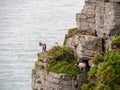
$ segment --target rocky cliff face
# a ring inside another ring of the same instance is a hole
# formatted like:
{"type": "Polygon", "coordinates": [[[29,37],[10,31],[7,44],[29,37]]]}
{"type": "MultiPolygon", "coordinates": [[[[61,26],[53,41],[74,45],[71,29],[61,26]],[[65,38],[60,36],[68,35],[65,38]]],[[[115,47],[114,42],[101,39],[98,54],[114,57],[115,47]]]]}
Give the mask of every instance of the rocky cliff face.
{"type": "Polygon", "coordinates": [[[77,13],[76,18],[77,23],[77,27],[80,31],[84,31],[91,32],[99,37],[103,37],[104,35],[105,34],[109,36],[115,36],[116,34],[116,33],[120,32],[119,27],[120,29],[120,17],[119,19],[120,15],[120,0],[85,0],[85,4],[83,10],[82,9],[81,13],[77,13]]]}
{"type": "Polygon", "coordinates": [[[72,75],[66,74],[59,74],[51,72],[48,73],[47,70],[47,62],[49,59],[47,55],[47,53],[39,53],[38,56],[38,61],[35,62],[35,66],[32,72],[32,89],[35,90],[80,90],[81,85],[86,82],[86,76],[83,74],[78,74],[77,77],[73,77],[72,75]]]}
{"type": "Polygon", "coordinates": [[[86,67],[85,69],[86,71],[84,73],[78,74],[76,79],[70,75],[66,74],[57,74],[52,72],[48,73],[47,72],[46,70],[47,66],[47,61],[49,60],[47,54],[45,53],[38,54],[38,61],[36,61],[35,66],[32,73],[32,86],[33,90],[81,90],[81,88],[82,84],[86,82],[86,75],[85,73],[89,71],[90,67],[92,67],[89,63],[89,62],[94,56],[99,55],[104,55],[107,51],[111,49],[111,41],[116,35],[116,34],[120,33],[120,0],[85,0],[85,4],[83,9],[81,12],[76,14],[76,20],[77,28],[71,31],[71,29],[65,39],[64,45],[68,46],[72,48],[73,48],[78,60],[78,62],[82,62],[86,63],[86,67]],[[77,88],[76,86],[77,83],[77,88]]]}
{"type": "Polygon", "coordinates": [[[101,54],[111,49],[111,41],[115,36],[116,34],[120,32],[120,0],[86,0],[85,3],[84,7],[81,12],[76,14],[76,22],[78,31],[82,32],[80,33],[82,34],[75,35],[71,37],[67,40],[66,41],[66,45],[67,45],[75,49],[76,49],[77,56],[81,59],[83,59],[90,60],[93,56],[101,54]],[[78,47],[75,47],[76,46],[78,47]]]}

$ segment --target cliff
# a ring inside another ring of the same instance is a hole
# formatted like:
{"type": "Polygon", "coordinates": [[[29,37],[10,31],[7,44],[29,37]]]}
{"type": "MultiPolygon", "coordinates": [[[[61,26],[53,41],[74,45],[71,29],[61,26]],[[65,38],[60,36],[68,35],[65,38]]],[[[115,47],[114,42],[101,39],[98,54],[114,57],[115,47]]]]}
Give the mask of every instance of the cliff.
{"type": "Polygon", "coordinates": [[[33,90],[75,90],[81,87],[82,84],[86,82],[86,75],[82,74],[78,67],[76,65],[75,67],[76,59],[77,59],[75,55],[74,56],[74,52],[71,48],[64,46],[66,47],[58,46],[54,46],[50,51],[41,53],[38,53],[38,59],[35,63],[35,66],[33,70],[32,71],[32,86],[33,90]]]}
{"type": "MultiPolygon", "coordinates": [[[[99,68],[97,67],[101,65],[97,63],[100,62],[103,60],[104,64],[106,59],[101,57],[107,57],[107,52],[111,50],[116,51],[120,50],[120,0],[85,0],[85,4],[84,7],[81,12],[76,14],[76,20],[77,28],[70,29],[65,37],[64,45],[62,46],[57,46],[56,45],[57,49],[51,49],[51,51],[46,52],[38,54],[38,61],[35,62],[35,66],[32,72],[32,89],[35,90],[81,90],[82,85],[85,83],[90,82],[88,80],[95,81],[94,79],[90,79],[96,77],[97,80],[100,81],[100,77],[98,77],[98,74],[92,75],[88,75],[89,79],[87,80],[87,71],[88,73],[93,67],[99,68]],[[85,70],[81,70],[79,71],[77,66],[74,64],[84,62],[86,65],[85,70]],[[101,59],[97,59],[101,61],[97,61],[92,59],[95,57],[100,55],[101,59]],[[63,48],[61,48],[65,46],[65,47],[69,47],[72,49],[71,52],[70,49],[63,48]],[[75,51],[73,55],[72,50],[75,51]],[[49,52],[54,51],[52,54],[49,52]]],[[[84,85],[84,89],[82,90],[88,90],[88,86],[84,85]]],[[[118,78],[120,75],[120,73],[117,73],[118,78]]],[[[96,90],[105,90],[103,89],[94,89],[96,90]]],[[[120,55],[118,54],[113,54],[116,55],[120,55]]],[[[119,87],[119,83],[117,83],[118,85],[119,87]]],[[[116,59],[119,60],[119,59],[120,58],[116,59]]],[[[116,63],[113,64],[116,65],[116,63]]],[[[94,90],[93,89],[89,89],[92,90],[94,90]]],[[[110,55],[109,53],[108,56],[110,55]]],[[[120,66],[119,64],[118,67],[120,66]]]]}

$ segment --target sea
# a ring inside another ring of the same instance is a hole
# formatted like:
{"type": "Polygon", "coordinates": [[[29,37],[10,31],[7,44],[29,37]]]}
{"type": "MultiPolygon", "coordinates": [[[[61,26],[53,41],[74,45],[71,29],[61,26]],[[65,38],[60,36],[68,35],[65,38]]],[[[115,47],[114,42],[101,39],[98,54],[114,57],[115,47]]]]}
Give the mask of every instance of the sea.
{"type": "Polygon", "coordinates": [[[68,29],[76,27],[76,13],[79,13],[83,7],[84,3],[84,0],[0,0],[0,90],[32,90],[31,85],[32,80],[31,77],[32,68],[34,67],[34,64],[37,59],[37,53],[42,51],[40,46],[39,48],[39,42],[45,42],[47,46],[47,50],[54,46],[57,41],[59,45],[62,45],[64,40],[65,34],[67,34],[68,29]]]}

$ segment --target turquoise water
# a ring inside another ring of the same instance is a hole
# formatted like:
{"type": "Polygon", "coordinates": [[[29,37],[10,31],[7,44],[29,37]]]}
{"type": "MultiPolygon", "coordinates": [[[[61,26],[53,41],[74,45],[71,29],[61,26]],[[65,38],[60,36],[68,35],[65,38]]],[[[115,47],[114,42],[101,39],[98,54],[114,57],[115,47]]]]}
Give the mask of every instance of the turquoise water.
{"type": "Polygon", "coordinates": [[[38,42],[41,41],[45,42],[49,48],[54,45],[55,41],[62,45],[64,39],[64,35],[67,33],[67,29],[71,28],[76,26],[75,19],[75,14],[80,11],[84,3],[84,0],[0,0],[0,90],[31,90],[31,71],[34,65],[35,60],[37,60],[37,52],[41,52],[41,48],[38,46],[38,42]]]}

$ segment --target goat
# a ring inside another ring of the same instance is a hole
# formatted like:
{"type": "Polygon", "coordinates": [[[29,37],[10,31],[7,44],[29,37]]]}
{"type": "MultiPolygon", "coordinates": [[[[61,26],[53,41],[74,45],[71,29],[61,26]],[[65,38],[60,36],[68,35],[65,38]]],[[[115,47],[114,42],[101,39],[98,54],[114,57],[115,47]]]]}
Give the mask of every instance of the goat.
{"type": "Polygon", "coordinates": [[[78,67],[79,67],[81,71],[85,72],[86,64],[84,62],[80,62],[78,65],[78,67]]]}
{"type": "Polygon", "coordinates": [[[43,47],[42,48],[42,52],[45,52],[47,47],[46,48],[46,44],[44,43],[39,42],[39,46],[43,47]]]}

